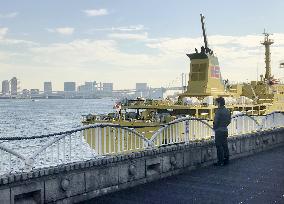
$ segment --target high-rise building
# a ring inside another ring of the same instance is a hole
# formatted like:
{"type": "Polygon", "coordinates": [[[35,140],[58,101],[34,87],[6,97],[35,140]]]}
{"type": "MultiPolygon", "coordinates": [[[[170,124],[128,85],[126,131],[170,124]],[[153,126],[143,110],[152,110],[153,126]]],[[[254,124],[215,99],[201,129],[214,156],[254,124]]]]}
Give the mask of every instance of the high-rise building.
{"type": "Polygon", "coordinates": [[[64,82],[64,91],[67,92],[75,92],[76,90],[76,83],[74,82],[64,82]]]}
{"type": "Polygon", "coordinates": [[[85,92],[85,85],[80,85],[77,87],[77,91],[80,92],[85,92]]]}
{"type": "Polygon", "coordinates": [[[91,82],[93,83],[93,91],[96,91],[94,92],[98,91],[98,85],[96,81],[91,82]]]}
{"type": "Polygon", "coordinates": [[[113,91],[113,83],[103,83],[103,92],[109,92],[109,93],[113,91]]]}
{"type": "Polygon", "coordinates": [[[10,82],[11,86],[11,95],[17,95],[18,89],[18,81],[16,77],[13,77],[10,82]]]}
{"type": "Polygon", "coordinates": [[[97,86],[96,81],[92,82],[85,82],[85,84],[78,87],[78,91],[81,92],[88,93],[92,93],[96,91],[97,91],[97,86]]]}
{"type": "Polygon", "coordinates": [[[92,82],[85,82],[85,91],[89,93],[94,91],[94,83],[92,82]]]}
{"type": "Polygon", "coordinates": [[[138,97],[149,97],[149,86],[148,88],[147,83],[136,83],[136,89],[135,96],[138,97]]]}
{"type": "Polygon", "coordinates": [[[50,82],[44,82],[44,93],[47,94],[51,94],[52,92],[52,83],[50,82]]]}
{"type": "Polygon", "coordinates": [[[139,92],[143,91],[147,91],[148,90],[147,83],[136,83],[136,91],[141,91],[139,92]]]}
{"type": "Polygon", "coordinates": [[[30,91],[28,89],[24,89],[23,88],[22,93],[24,97],[28,97],[30,95],[30,91]]]}
{"type": "Polygon", "coordinates": [[[3,82],[2,80],[2,94],[5,95],[9,94],[10,91],[9,82],[8,80],[4,80],[3,82]]]}

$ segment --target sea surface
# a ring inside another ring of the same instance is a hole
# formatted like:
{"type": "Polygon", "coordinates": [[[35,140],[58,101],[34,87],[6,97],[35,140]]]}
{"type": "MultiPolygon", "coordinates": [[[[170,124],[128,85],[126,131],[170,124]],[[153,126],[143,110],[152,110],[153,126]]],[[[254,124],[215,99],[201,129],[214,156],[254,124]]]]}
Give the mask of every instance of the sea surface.
{"type": "Polygon", "coordinates": [[[34,136],[65,131],[80,127],[82,119],[82,115],[86,115],[90,113],[108,113],[113,111],[113,106],[116,100],[109,98],[105,98],[103,99],[41,99],[33,101],[29,99],[0,100],[0,137],[15,136],[34,136]]]}

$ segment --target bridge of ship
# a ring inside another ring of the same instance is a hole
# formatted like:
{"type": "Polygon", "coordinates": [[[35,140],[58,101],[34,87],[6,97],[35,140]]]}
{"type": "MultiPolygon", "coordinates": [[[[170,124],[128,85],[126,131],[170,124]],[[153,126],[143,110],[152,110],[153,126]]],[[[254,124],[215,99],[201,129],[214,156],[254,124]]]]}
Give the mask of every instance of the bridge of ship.
{"type": "MultiPolygon", "coordinates": [[[[142,151],[142,150],[181,143],[189,143],[195,141],[209,140],[214,138],[214,132],[211,125],[205,120],[189,117],[184,117],[175,120],[163,126],[154,133],[151,138],[147,138],[142,134],[132,129],[115,124],[107,123],[90,125],[68,131],[45,135],[29,137],[4,137],[0,138],[0,175],[18,172],[27,172],[34,169],[70,163],[80,161],[84,161],[96,158],[106,157],[115,154],[127,154],[136,151],[142,151]]],[[[284,112],[274,112],[265,116],[254,117],[244,114],[233,116],[231,124],[228,126],[229,132],[229,137],[235,137],[246,134],[280,128],[284,126],[284,112]]]]}

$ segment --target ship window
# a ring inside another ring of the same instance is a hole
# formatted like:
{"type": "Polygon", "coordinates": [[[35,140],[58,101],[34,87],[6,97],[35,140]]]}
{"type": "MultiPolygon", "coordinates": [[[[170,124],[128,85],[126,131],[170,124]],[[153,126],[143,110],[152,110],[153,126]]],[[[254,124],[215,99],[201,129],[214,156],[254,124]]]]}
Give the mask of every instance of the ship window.
{"type": "Polygon", "coordinates": [[[205,80],[205,73],[200,73],[199,76],[199,80],[205,80]]]}
{"type": "Polygon", "coordinates": [[[205,72],[206,70],[206,66],[207,64],[206,63],[202,63],[201,65],[200,63],[200,72],[205,72]]]}
{"type": "Polygon", "coordinates": [[[205,63],[201,63],[203,64],[192,64],[191,80],[192,81],[204,81],[206,78],[206,70],[207,64],[205,63]]]}
{"type": "Polygon", "coordinates": [[[192,67],[192,72],[199,72],[199,64],[193,64],[192,67]]]}
{"type": "Polygon", "coordinates": [[[191,80],[194,81],[198,81],[198,73],[192,73],[191,76],[191,80]]]}

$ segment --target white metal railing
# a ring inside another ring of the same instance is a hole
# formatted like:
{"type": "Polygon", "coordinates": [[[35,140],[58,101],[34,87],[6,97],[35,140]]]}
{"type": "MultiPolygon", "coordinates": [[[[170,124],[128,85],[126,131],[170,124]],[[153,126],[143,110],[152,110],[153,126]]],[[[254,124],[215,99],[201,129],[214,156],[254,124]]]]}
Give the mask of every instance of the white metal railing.
{"type": "Polygon", "coordinates": [[[264,130],[272,129],[282,127],[284,126],[284,113],[282,112],[277,111],[266,115],[267,116],[264,116],[262,120],[261,129],[264,130]]]}
{"type": "MultiPolygon", "coordinates": [[[[52,134],[33,137],[12,137],[0,138],[0,175],[6,173],[15,172],[28,171],[34,168],[38,168],[85,160],[103,155],[124,153],[136,151],[140,151],[147,148],[151,148],[179,143],[187,143],[191,141],[207,139],[214,137],[214,132],[209,122],[204,120],[190,117],[184,117],[175,120],[165,125],[155,132],[149,140],[142,134],[133,129],[121,126],[117,124],[104,123],[91,125],[69,131],[52,134]]],[[[228,127],[229,136],[244,134],[252,132],[284,127],[284,116],[283,112],[274,112],[262,117],[260,120],[254,116],[249,116],[244,114],[233,116],[231,123],[228,127]]]]}
{"type": "Polygon", "coordinates": [[[133,129],[112,124],[101,124],[100,126],[92,128],[86,128],[83,132],[83,137],[88,144],[92,147],[97,155],[104,155],[108,154],[121,153],[129,151],[136,151],[147,148],[151,145],[150,141],[146,138],[142,134],[137,132],[133,129]]]}
{"type": "Polygon", "coordinates": [[[257,131],[261,128],[261,126],[256,119],[255,119],[251,116],[244,114],[241,114],[233,116],[232,115],[231,122],[228,127],[228,132],[229,136],[238,135],[249,133],[257,131]]]}
{"type": "Polygon", "coordinates": [[[15,168],[20,169],[24,169],[25,165],[24,166],[25,157],[22,156],[16,152],[5,147],[1,145],[0,146],[0,175],[8,172],[14,171],[15,168]]]}
{"type": "Polygon", "coordinates": [[[188,117],[184,117],[184,118],[177,119],[173,121],[161,128],[155,133],[154,134],[150,140],[156,147],[159,146],[172,144],[184,142],[187,143],[194,140],[208,139],[214,136],[214,132],[212,128],[208,123],[203,120],[195,118],[188,117]]]}
{"type": "Polygon", "coordinates": [[[138,151],[150,147],[151,143],[141,134],[132,129],[114,124],[105,124],[97,124],[88,126],[70,131],[63,132],[35,137],[18,137],[0,138],[0,174],[12,172],[24,171],[28,171],[34,168],[40,168],[50,166],[55,166],[61,164],[85,160],[98,156],[110,154],[115,154],[132,151],[138,151]]]}

